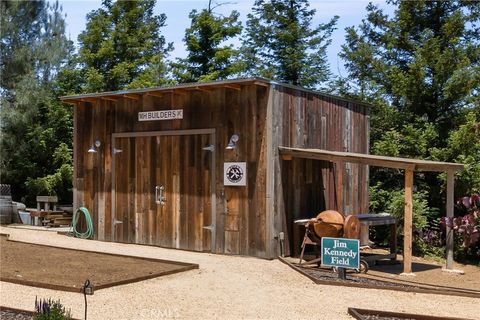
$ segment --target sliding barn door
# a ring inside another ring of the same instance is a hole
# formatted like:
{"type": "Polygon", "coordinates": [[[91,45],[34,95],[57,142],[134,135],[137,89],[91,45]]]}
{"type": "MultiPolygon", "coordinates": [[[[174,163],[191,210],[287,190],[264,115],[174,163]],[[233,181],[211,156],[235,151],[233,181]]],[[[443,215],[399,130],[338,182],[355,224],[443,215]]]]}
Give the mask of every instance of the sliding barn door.
{"type": "Polygon", "coordinates": [[[212,134],[194,134],[192,135],[166,135],[127,137],[115,138],[114,205],[113,229],[116,241],[199,251],[211,251],[212,209],[212,182],[213,152],[203,149],[211,145],[212,134]]]}

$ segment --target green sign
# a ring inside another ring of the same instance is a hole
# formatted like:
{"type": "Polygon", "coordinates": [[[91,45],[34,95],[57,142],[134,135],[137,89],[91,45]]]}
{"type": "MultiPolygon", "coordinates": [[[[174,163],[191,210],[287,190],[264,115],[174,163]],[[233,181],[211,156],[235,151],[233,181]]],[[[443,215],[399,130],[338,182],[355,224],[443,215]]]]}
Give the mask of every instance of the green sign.
{"type": "Polygon", "coordinates": [[[353,239],[337,238],[321,237],[321,247],[322,251],[321,256],[321,261],[322,265],[326,266],[339,267],[353,269],[359,269],[360,257],[359,244],[359,240],[353,239]]]}

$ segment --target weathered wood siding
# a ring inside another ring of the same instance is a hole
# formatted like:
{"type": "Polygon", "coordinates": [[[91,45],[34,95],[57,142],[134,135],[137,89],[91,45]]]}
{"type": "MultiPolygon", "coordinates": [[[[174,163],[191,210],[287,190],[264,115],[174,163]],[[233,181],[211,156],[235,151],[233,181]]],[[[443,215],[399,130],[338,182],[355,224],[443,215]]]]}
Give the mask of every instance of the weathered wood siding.
{"type": "Polygon", "coordinates": [[[91,211],[95,225],[95,237],[102,240],[152,244],[170,247],[197,250],[209,250],[213,252],[267,257],[266,248],[265,194],[266,168],[265,146],[266,142],[265,114],[269,88],[266,84],[258,85],[249,83],[240,86],[173,90],[134,95],[90,99],[86,101],[79,101],[75,107],[75,135],[74,150],[76,162],[74,173],[75,206],[85,206],[91,211]],[[201,149],[209,145],[212,140],[215,146],[215,169],[215,181],[210,182],[209,190],[177,190],[178,194],[174,197],[167,186],[167,203],[163,209],[152,205],[153,184],[149,180],[164,180],[172,185],[176,171],[183,173],[184,184],[177,184],[183,188],[195,185],[195,179],[209,179],[210,173],[205,170],[203,157],[210,153],[201,149]],[[182,148],[177,152],[152,148],[156,138],[111,138],[122,133],[161,132],[175,130],[208,129],[214,129],[213,139],[204,137],[199,140],[171,141],[169,148],[182,148]],[[246,187],[223,187],[223,163],[230,161],[248,162],[248,179],[246,187]],[[197,213],[209,211],[210,199],[198,200],[207,195],[210,190],[215,191],[216,235],[216,248],[210,248],[207,243],[211,232],[205,228],[201,239],[194,240],[194,233],[211,224],[210,216],[197,213]],[[138,111],[183,109],[183,120],[138,122],[138,111]],[[162,211],[176,205],[180,216],[179,226],[175,225],[176,220],[167,219],[162,211]],[[224,150],[232,133],[237,133],[240,137],[236,150],[224,150]],[[89,148],[97,138],[102,143],[98,153],[86,153],[89,148]],[[155,166],[167,166],[158,168],[159,172],[172,172],[172,177],[159,179],[155,170],[155,166]],[[112,165],[115,161],[115,192],[112,200],[112,165]],[[112,207],[116,208],[116,219],[124,223],[113,226],[112,207]],[[112,157],[112,140],[122,152],[112,157]],[[168,235],[153,237],[159,228],[168,235]],[[156,158],[168,159],[159,165],[156,158]],[[138,220],[143,215],[150,217],[138,220]],[[175,159],[174,153],[181,157],[175,159]],[[117,232],[115,239],[112,231],[117,232]]]}
{"type": "Polygon", "coordinates": [[[276,197],[274,203],[274,235],[281,231],[286,232],[286,250],[289,254],[289,245],[299,245],[292,243],[293,220],[313,217],[323,210],[334,209],[346,215],[368,211],[368,166],[303,159],[282,160],[278,155],[278,146],[305,148],[316,148],[337,151],[368,153],[369,119],[369,110],[367,106],[350,101],[284,86],[276,85],[273,91],[273,139],[271,148],[275,153],[273,167],[275,173],[273,186],[276,197]]]}
{"type": "Polygon", "coordinates": [[[278,254],[278,233],[284,231],[290,244],[292,219],[314,216],[318,211],[341,206],[344,213],[356,213],[367,208],[367,168],[336,163],[337,170],[328,162],[305,160],[284,161],[279,157],[278,146],[300,147],[368,153],[368,111],[365,106],[307,91],[269,83],[262,80],[161,89],[149,91],[74,97],[68,99],[75,104],[74,164],[74,206],[86,206],[93,215],[95,237],[100,240],[147,244],[192,250],[273,258],[278,254]],[[247,187],[228,187],[223,184],[223,162],[247,162],[247,187]],[[183,109],[183,120],[138,121],[138,112],[183,109]],[[155,185],[164,184],[167,202],[163,207],[155,203],[155,185]],[[230,137],[234,132],[240,136],[236,150],[225,150],[230,137]],[[102,143],[97,153],[86,153],[96,139],[102,143]],[[216,148],[213,153],[201,149],[211,144],[216,148]],[[123,150],[113,155],[113,148],[123,150]]]}

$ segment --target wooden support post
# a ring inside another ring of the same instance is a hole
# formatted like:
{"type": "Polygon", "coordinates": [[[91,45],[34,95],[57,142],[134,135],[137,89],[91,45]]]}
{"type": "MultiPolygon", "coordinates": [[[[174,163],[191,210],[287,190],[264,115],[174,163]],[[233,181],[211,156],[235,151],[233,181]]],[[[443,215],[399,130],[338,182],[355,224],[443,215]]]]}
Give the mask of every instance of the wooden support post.
{"type": "MultiPolygon", "coordinates": [[[[447,264],[445,269],[443,269],[444,271],[462,274],[464,273],[463,270],[459,270],[453,269],[453,229],[449,227],[449,223],[447,223],[447,245],[446,249],[447,253],[447,264]]],[[[453,193],[454,185],[455,171],[451,170],[447,170],[447,219],[453,219],[453,203],[454,191],[453,193]]]]}
{"type": "Polygon", "coordinates": [[[412,225],[413,217],[413,170],[409,169],[405,169],[405,195],[404,230],[404,237],[403,260],[403,274],[408,275],[412,274],[412,231],[413,223],[412,225]]]}
{"type": "MultiPolygon", "coordinates": [[[[451,221],[454,215],[454,172],[450,170],[447,172],[447,176],[446,213],[447,219],[451,221]]],[[[453,269],[453,258],[454,242],[453,231],[451,227],[449,227],[450,223],[447,223],[446,230],[446,269],[451,270],[453,269]]]]}
{"type": "Polygon", "coordinates": [[[396,255],[390,260],[396,260],[397,246],[397,227],[396,223],[395,223],[390,226],[390,253],[396,255]]]}
{"type": "Polygon", "coordinates": [[[344,209],[343,202],[344,204],[343,197],[343,192],[344,188],[343,184],[343,180],[344,162],[340,161],[336,162],[335,161],[336,181],[336,197],[337,211],[343,214],[345,214],[344,209]]]}
{"type": "MultiPolygon", "coordinates": [[[[449,227],[450,223],[447,222],[446,227],[446,267],[442,270],[453,273],[462,274],[465,272],[462,270],[458,270],[454,269],[453,263],[454,243],[454,233],[453,228],[449,227]]],[[[453,221],[454,213],[454,170],[447,170],[447,181],[446,204],[446,214],[447,220],[453,221]]]]}
{"type": "Polygon", "coordinates": [[[275,211],[274,195],[275,189],[275,150],[278,146],[278,142],[274,140],[274,120],[273,118],[274,114],[273,110],[274,106],[274,93],[275,87],[272,85],[269,90],[266,114],[266,143],[267,147],[266,156],[266,193],[265,201],[266,207],[265,220],[266,228],[265,235],[266,239],[265,248],[265,257],[270,258],[275,258],[276,254],[274,246],[275,242],[274,238],[275,234],[275,219],[274,221],[275,211]]]}

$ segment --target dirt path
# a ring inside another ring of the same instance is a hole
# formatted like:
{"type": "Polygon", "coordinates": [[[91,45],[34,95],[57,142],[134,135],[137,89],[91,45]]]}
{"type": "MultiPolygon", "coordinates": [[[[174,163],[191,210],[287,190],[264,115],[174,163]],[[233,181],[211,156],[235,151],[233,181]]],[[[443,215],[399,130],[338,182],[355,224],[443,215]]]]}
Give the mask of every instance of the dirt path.
{"type": "MultiPolygon", "coordinates": [[[[89,319],[352,319],[347,313],[347,307],[425,314],[439,316],[451,316],[478,319],[478,307],[480,299],[461,297],[388,291],[382,290],[316,285],[278,260],[268,261],[254,258],[225,256],[164,249],[152,247],[74,239],[52,233],[0,227],[0,232],[11,234],[11,239],[15,240],[96,251],[156,258],[195,263],[200,264],[200,269],[102,290],[89,297],[89,319]]],[[[74,317],[83,318],[83,298],[81,294],[42,289],[1,282],[0,293],[2,305],[21,309],[32,310],[35,296],[60,299],[63,304],[71,309],[74,317]]]]}

